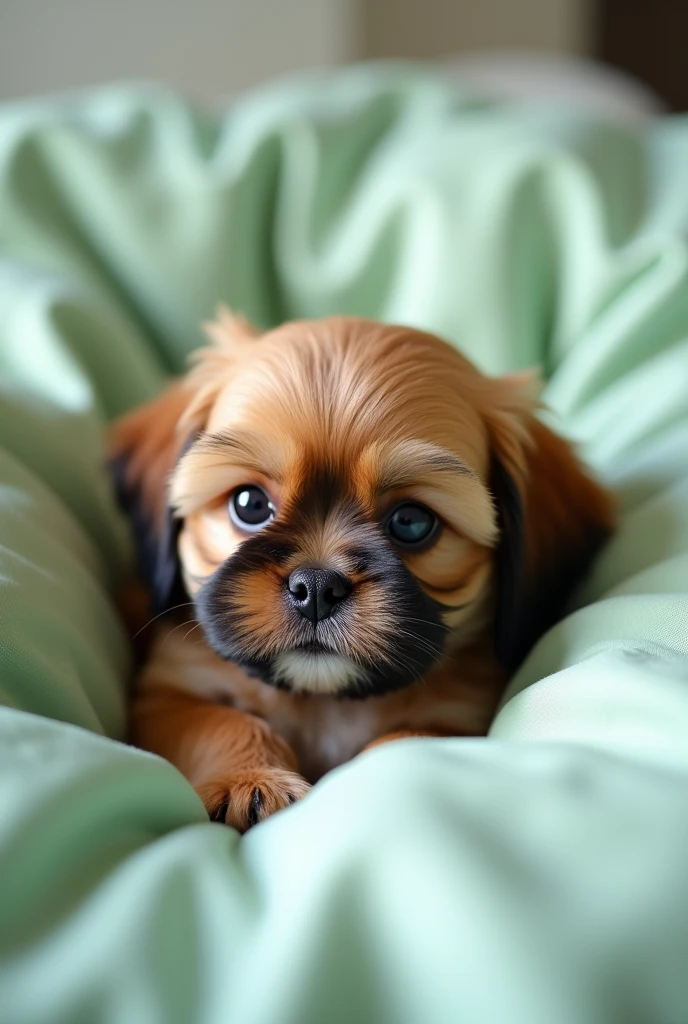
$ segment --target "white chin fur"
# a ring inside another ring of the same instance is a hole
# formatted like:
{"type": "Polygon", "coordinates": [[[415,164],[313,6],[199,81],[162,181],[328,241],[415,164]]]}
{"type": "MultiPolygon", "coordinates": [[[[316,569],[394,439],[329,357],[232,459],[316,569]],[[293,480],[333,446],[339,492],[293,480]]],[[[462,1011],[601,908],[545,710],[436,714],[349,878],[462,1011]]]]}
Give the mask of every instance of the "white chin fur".
{"type": "Polygon", "coordinates": [[[362,669],[347,658],[338,654],[322,653],[312,653],[305,651],[291,651],[277,656],[274,665],[274,670],[277,681],[287,683],[295,691],[326,694],[334,694],[356,682],[361,682],[365,678],[362,669]]]}

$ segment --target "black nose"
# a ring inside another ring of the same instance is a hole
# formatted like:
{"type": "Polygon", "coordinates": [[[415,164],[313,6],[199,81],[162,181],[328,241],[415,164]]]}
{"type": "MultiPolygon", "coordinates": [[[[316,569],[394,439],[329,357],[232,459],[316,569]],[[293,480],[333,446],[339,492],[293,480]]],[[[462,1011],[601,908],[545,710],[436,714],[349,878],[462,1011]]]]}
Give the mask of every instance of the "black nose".
{"type": "Polygon", "coordinates": [[[292,604],[304,617],[315,623],[328,618],[335,607],[347,597],[351,590],[351,585],[345,577],[337,572],[315,567],[303,567],[292,572],[288,581],[288,588],[292,604]]]}

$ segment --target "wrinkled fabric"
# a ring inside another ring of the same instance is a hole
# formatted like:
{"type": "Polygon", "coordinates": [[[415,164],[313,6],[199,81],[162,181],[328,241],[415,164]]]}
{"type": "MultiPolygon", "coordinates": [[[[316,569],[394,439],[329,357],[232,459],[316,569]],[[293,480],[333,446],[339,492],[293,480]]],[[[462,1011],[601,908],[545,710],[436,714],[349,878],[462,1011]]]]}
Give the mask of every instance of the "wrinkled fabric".
{"type": "Polygon", "coordinates": [[[4,1024],[220,1024],[337,1024],[343,1022],[538,1024],[682,1024],[688,1017],[688,398],[688,123],[683,117],[622,126],[567,109],[489,104],[427,68],[381,66],[308,77],[260,90],[216,118],[155,87],[114,87],[82,96],[11,104],[0,111],[0,1017],[4,1024]],[[551,423],[574,440],[619,500],[621,523],[563,618],[535,647],[509,687],[488,739],[407,740],[372,751],[325,777],[305,800],[243,836],[210,822],[184,777],[166,762],[123,745],[133,658],[112,597],[132,566],[129,536],[102,465],[106,421],[156,393],[201,339],[199,325],[221,299],[263,327],[291,318],[351,312],[441,333],[491,374],[541,365],[551,423]]]}

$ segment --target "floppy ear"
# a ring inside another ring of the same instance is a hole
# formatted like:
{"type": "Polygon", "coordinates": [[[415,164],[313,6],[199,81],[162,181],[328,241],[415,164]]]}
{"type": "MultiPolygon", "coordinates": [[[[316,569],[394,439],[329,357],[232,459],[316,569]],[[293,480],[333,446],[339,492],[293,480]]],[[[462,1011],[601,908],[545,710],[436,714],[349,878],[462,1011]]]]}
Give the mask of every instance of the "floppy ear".
{"type": "Polygon", "coordinates": [[[569,444],[536,418],[531,410],[535,403],[525,392],[533,390],[526,374],[497,381],[502,398],[485,414],[492,442],[492,484],[501,532],[497,553],[496,649],[500,661],[511,671],[519,665],[539,636],[557,621],[571,592],[614,527],[613,499],[584,469],[569,444]]]}
{"type": "Polygon", "coordinates": [[[111,428],[109,466],[114,478],[118,501],[132,524],[139,574],[151,594],[151,610],[156,614],[184,600],[179,573],[176,547],[179,527],[167,505],[167,480],[188,439],[176,428],[189,403],[190,395],[185,380],[170,385],[159,397],[117,420],[111,428]]]}
{"type": "Polygon", "coordinates": [[[180,522],[174,518],[168,504],[167,486],[169,477],[177,461],[205,424],[209,410],[243,347],[257,336],[255,329],[242,318],[234,315],[224,306],[219,306],[215,321],[204,325],[211,344],[193,354],[194,367],[186,377],[170,385],[159,397],[119,419],[111,428],[109,464],[114,478],[119,503],[132,522],[140,576],[151,592],[151,608],[156,614],[187,599],[179,571],[177,544],[180,522]]]}

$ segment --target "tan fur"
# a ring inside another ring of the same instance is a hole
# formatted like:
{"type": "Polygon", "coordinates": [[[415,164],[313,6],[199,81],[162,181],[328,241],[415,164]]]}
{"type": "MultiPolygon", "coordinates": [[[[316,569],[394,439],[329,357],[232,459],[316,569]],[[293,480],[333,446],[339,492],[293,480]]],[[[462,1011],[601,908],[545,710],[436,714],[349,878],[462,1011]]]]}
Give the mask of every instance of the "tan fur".
{"type": "Polygon", "coordinates": [[[134,703],[132,741],[142,748],[152,750],[175,764],[194,786],[204,802],[210,816],[244,831],[249,825],[301,798],[311,788],[296,771],[296,759],[286,743],[260,718],[206,701],[171,687],[167,681],[160,687],[141,690],[134,703]]]}
{"type": "Polygon", "coordinates": [[[535,382],[532,374],[487,379],[449,345],[419,331],[345,318],[285,325],[263,336],[224,311],[209,329],[212,345],[198,353],[193,371],[154,403],[124,419],[114,430],[114,452],[129,458],[127,470],[158,519],[168,499],[181,520],[179,551],[186,589],[193,594],[245,540],[227,515],[227,496],[236,486],[254,482],[266,490],[281,516],[298,509],[301,490],[315,469],[339,474],[371,525],[352,527],[344,505],[319,518],[303,510],[297,552],[281,570],[271,566],[238,582],[226,599],[250,623],[249,643],[257,656],[289,651],[290,619],[281,595],[285,574],[303,564],[326,565],[350,576],[356,589],[356,609],[348,635],[338,638],[338,650],[352,665],[396,629],[394,610],[384,606],[375,584],[358,577],[348,551],[399,499],[419,500],[441,517],[443,530],[429,550],[406,555],[405,564],[428,594],[441,605],[449,642],[444,657],[419,681],[399,691],[361,701],[327,695],[338,675],[320,680],[318,693],[284,692],[248,676],[235,665],[223,661],[204,643],[201,627],[167,615],[159,626],[134,709],[134,742],[171,760],[193,783],[209,810],[241,829],[299,796],[323,773],[388,734],[477,734],[485,732],[506,679],[494,653],[493,625],[500,603],[498,562],[508,535],[499,525],[506,520],[494,486],[496,466],[513,481],[525,515],[526,604],[537,605],[539,583],[565,564],[582,563],[613,525],[610,497],[586,475],[568,446],[535,418],[535,382]],[[199,429],[204,432],[179,462],[182,443],[199,429]]]}

